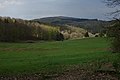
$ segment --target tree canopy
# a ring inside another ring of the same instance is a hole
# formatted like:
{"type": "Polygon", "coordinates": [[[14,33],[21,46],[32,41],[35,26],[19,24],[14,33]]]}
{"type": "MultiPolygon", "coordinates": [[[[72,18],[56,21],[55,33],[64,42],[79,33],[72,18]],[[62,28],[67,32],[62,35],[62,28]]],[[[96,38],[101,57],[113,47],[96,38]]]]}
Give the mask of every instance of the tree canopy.
{"type": "Polygon", "coordinates": [[[0,17],[0,41],[11,42],[21,41],[28,40],[56,40],[58,32],[59,33],[60,33],[59,30],[59,28],[57,27],[55,27],[43,24],[33,21],[24,20],[20,19],[16,19],[8,17],[0,17]]]}

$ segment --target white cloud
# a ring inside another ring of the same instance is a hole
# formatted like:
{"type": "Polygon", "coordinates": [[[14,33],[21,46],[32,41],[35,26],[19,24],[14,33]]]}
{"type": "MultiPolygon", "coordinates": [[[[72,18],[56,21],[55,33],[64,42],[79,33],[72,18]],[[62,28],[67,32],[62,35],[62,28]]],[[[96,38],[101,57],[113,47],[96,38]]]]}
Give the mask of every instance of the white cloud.
{"type": "Polygon", "coordinates": [[[1,0],[0,3],[0,9],[3,9],[12,5],[21,5],[23,3],[18,0],[1,0]]]}

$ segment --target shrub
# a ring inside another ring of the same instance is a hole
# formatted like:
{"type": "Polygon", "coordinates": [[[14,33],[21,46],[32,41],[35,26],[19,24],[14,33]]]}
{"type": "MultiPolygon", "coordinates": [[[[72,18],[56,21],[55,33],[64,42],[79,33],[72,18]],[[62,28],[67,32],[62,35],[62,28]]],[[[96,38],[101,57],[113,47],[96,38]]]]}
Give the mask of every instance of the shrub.
{"type": "Polygon", "coordinates": [[[112,46],[111,47],[112,52],[117,53],[117,52],[120,53],[120,21],[114,21],[114,24],[109,27],[108,28],[107,32],[107,36],[110,38],[112,46]]]}

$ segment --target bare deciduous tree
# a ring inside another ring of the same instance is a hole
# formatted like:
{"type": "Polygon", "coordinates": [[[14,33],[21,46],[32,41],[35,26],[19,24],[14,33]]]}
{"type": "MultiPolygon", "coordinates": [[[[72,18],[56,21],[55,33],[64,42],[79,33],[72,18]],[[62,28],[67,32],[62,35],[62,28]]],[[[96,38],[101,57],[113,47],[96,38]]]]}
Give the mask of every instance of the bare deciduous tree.
{"type": "Polygon", "coordinates": [[[114,12],[109,13],[112,14],[110,15],[115,17],[112,17],[116,20],[111,21],[114,23],[110,24],[112,25],[108,27],[107,34],[108,36],[111,40],[111,45],[112,43],[111,49],[112,51],[116,53],[116,52],[120,53],[120,8],[119,10],[120,6],[120,0],[105,0],[106,5],[109,7],[114,8],[114,7],[118,9],[114,12]]]}
{"type": "Polygon", "coordinates": [[[115,11],[110,13],[111,16],[113,16],[113,18],[118,19],[120,19],[120,0],[104,0],[104,1],[108,7],[112,8],[116,8],[116,10],[115,11]]]}

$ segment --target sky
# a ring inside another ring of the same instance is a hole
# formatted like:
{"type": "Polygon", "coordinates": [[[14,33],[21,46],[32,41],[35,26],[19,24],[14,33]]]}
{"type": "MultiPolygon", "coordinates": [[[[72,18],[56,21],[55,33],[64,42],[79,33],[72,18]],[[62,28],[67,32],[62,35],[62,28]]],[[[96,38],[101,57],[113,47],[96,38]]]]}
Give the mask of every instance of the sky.
{"type": "Polygon", "coordinates": [[[105,4],[105,3],[101,2],[104,0],[0,0],[0,16],[7,16],[16,18],[29,19],[33,19],[47,17],[60,16],[64,16],[80,18],[98,19],[104,20],[108,19],[108,18],[107,14],[115,10],[112,9],[114,8],[108,8],[105,4]]]}

